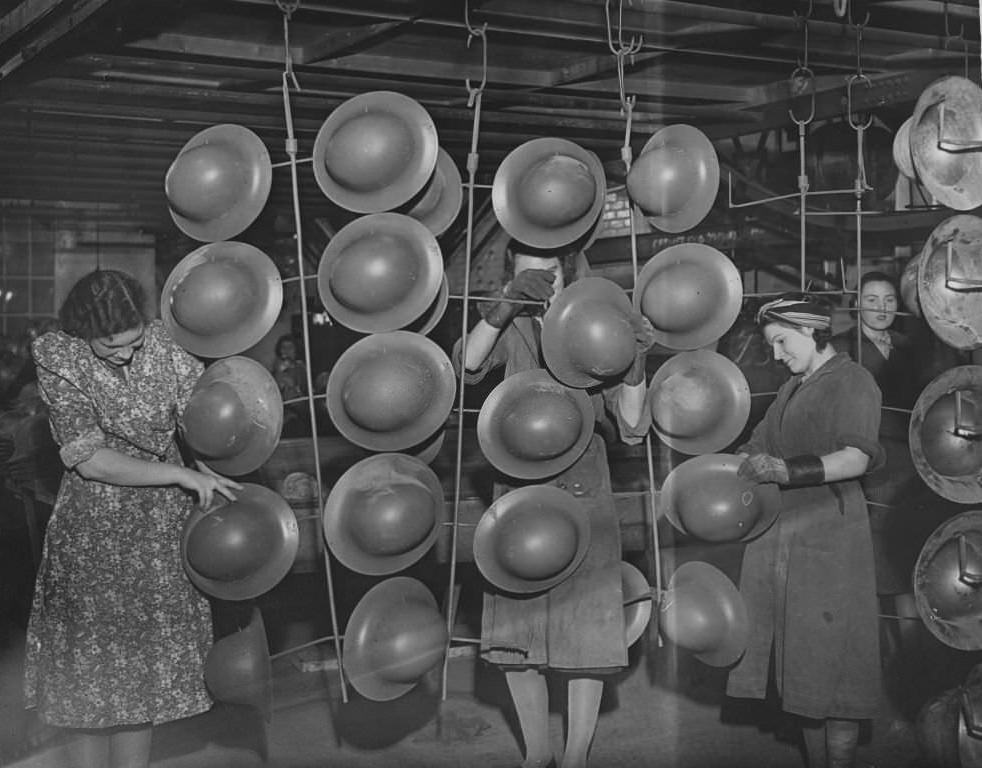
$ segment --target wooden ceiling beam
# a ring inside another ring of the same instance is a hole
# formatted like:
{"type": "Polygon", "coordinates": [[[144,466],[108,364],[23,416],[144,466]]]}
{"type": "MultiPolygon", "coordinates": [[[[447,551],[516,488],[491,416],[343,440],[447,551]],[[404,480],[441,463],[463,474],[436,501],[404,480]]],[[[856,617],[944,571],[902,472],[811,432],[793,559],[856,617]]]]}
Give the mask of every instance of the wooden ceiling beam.
{"type": "Polygon", "coordinates": [[[24,0],[0,18],[0,44],[25,31],[37,23],[46,16],[56,12],[63,6],[70,4],[70,0],[24,0]]]}
{"type": "MultiPolygon", "coordinates": [[[[100,111],[116,115],[151,118],[161,121],[208,125],[220,122],[237,122],[250,127],[271,127],[282,124],[282,101],[278,93],[262,94],[219,91],[152,84],[114,83],[50,78],[12,104],[38,110],[60,110],[97,116],[100,111]]],[[[619,132],[623,127],[623,119],[615,110],[613,101],[610,113],[596,117],[557,114],[499,113],[489,112],[482,116],[482,125],[493,129],[506,129],[516,124],[528,130],[541,129],[549,133],[556,128],[580,131],[619,132]]],[[[297,129],[317,132],[326,117],[343,99],[325,97],[307,91],[291,96],[297,129]]],[[[474,115],[467,109],[426,104],[437,123],[455,121],[470,123],[474,115]]],[[[649,115],[643,108],[634,118],[639,131],[660,126],[660,114],[649,115]]],[[[670,114],[678,111],[669,108],[664,111],[670,114]]]]}
{"type": "Polygon", "coordinates": [[[114,0],[26,0],[0,20],[0,36],[5,30],[7,35],[0,40],[0,81],[9,77],[28,62],[36,58],[49,48],[76,31],[93,16],[114,0]]]}
{"type": "Polygon", "coordinates": [[[304,65],[327,59],[332,59],[354,48],[387,36],[391,33],[403,28],[407,22],[398,21],[373,24],[353,29],[343,29],[322,35],[318,40],[297,46],[293,53],[293,61],[295,65],[304,65]]]}

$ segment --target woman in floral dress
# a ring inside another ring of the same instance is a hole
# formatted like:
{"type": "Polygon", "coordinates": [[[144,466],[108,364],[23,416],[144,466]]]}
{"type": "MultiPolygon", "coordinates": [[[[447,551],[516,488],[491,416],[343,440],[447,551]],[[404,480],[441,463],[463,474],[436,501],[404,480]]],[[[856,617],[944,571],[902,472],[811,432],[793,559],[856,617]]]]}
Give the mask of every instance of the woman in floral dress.
{"type": "Polygon", "coordinates": [[[203,663],[213,638],[208,600],[193,588],[183,571],[180,549],[181,528],[195,501],[207,507],[217,492],[231,499],[239,485],[216,474],[184,466],[174,439],[178,421],[204,366],[172,341],[160,321],[145,319],[143,290],[133,278],[121,272],[98,270],[82,278],[70,292],[60,312],[62,330],[42,335],[33,345],[40,392],[50,411],[50,425],[66,469],[48,526],[28,630],[25,687],[26,701],[47,724],[76,730],[71,743],[74,767],[148,766],[152,725],[205,712],[212,704],[203,682],[203,663]]]}

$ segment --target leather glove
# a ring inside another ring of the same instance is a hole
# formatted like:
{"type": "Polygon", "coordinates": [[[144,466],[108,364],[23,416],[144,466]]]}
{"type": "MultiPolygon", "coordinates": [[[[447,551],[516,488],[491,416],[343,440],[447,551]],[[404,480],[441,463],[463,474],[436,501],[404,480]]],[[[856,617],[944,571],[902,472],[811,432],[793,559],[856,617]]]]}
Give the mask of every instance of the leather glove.
{"type": "Polygon", "coordinates": [[[787,484],[789,479],[788,468],[783,460],[769,455],[760,453],[748,456],[741,464],[738,469],[738,477],[756,483],[770,483],[787,484]]]}
{"type": "Polygon", "coordinates": [[[623,383],[630,386],[634,386],[645,382],[647,352],[653,346],[655,339],[655,331],[649,320],[639,312],[631,312],[630,321],[635,334],[636,346],[635,358],[631,366],[624,375],[623,383]]]}
{"type": "MultiPolygon", "coordinates": [[[[501,294],[502,298],[514,300],[539,301],[545,303],[553,294],[553,285],[555,278],[555,274],[552,270],[528,269],[520,272],[502,289],[501,294]]],[[[511,301],[492,304],[484,313],[483,318],[486,322],[494,327],[501,329],[522,311],[524,305],[511,301]]]]}

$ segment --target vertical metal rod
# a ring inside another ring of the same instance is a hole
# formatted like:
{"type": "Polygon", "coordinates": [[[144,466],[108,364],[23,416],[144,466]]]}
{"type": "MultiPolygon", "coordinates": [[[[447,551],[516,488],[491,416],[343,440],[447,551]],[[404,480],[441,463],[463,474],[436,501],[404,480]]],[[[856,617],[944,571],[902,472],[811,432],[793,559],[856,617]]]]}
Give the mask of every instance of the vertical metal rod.
{"type": "MultiPolygon", "coordinates": [[[[482,89],[471,91],[474,99],[474,114],[470,152],[467,161],[467,166],[469,182],[462,304],[460,363],[458,379],[458,412],[461,416],[456,434],[456,449],[454,483],[453,517],[451,535],[450,568],[448,596],[453,595],[456,577],[459,514],[462,478],[462,447],[464,431],[463,420],[465,393],[465,365],[467,346],[469,303],[470,271],[473,243],[474,213],[474,184],[478,163],[477,151],[481,114],[482,89]]],[[[447,610],[447,647],[443,662],[441,689],[441,700],[447,699],[447,679],[450,643],[453,634],[456,601],[450,598],[447,610]]]]}
{"type": "Polygon", "coordinates": [[[804,293],[806,286],[806,217],[807,195],[809,184],[806,169],[806,156],[805,121],[796,121],[798,125],[799,147],[799,227],[800,249],[800,290],[804,293]]]}
{"type": "MultiPolygon", "coordinates": [[[[649,429],[645,435],[645,450],[648,478],[648,491],[647,496],[653,554],[656,603],[661,598],[662,586],[660,544],[657,523],[655,495],[656,494],[651,434],[649,429]]],[[[633,204],[628,196],[628,202],[632,272],[632,289],[637,292],[637,282],[639,271],[637,241],[637,230],[633,204]]],[[[632,97],[626,104],[627,119],[624,144],[621,153],[626,172],[630,172],[633,160],[630,140],[632,111],[634,102],[632,97]]],[[[646,374],[642,380],[647,387],[646,374]]]]}
{"type": "Polygon", "coordinates": [[[862,275],[862,220],[863,216],[862,199],[865,187],[865,180],[863,150],[863,140],[864,128],[861,123],[856,129],[857,145],[857,175],[855,183],[856,211],[856,288],[857,314],[857,337],[856,362],[862,366],[862,351],[863,347],[861,283],[862,275]]]}
{"type": "MultiPolygon", "coordinates": [[[[6,214],[0,215],[0,279],[0,309],[2,309],[2,332],[6,335],[8,326],[6,292],[8,289],[8,285],[6,281],[7,265],[7,257],[6,255],[9,251],[7,244],[6,214]]],[[[57,233],[57,218],[53,227],[53,231],[57,233]]]]}
{"type": "MultiPolygon", "coordinates": [[[[318,510],[323,510],[324,506],[318,436],[312,378],[304,261],[301,211],[299,201],[299,188],[297,166],[297,141],[295,137],[289,93],[289,72],[283,71],[282,87],[287,133],[286,150],[290,160],[292,199],[296,236],[296,244],[302,318],[302,336],[304,352],[309,421],[311,430],[318,504],[318,510]]],[[[338,671],[342,701],[347,704],[348,698],[343,668],[343,661],[335,599],[330,555],[326,545],[323,552],[330,614],[336,656],[338,660],[338,671]]]]}

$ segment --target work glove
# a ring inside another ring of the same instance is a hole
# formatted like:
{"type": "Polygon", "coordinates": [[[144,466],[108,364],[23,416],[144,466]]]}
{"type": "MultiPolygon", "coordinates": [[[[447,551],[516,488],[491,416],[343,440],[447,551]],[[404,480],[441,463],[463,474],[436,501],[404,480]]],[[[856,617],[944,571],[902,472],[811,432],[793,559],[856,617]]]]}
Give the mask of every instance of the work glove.
{"type": "Polygon", "coordinates": [[[787,484],[789,477],[788,469],[783,460],[767,454],[759,453],[750,455],[742,462],[738,469],[738,477],[756,483],[770,483],[787,484]]]}
{"type": "Polygon", "coordinates": [[[553,270],[527,269],[518,273],[504,287],[501,292],[501,297],[512,301],[492,303],[484,312],[483,319],[489,324],[499,329],[503,328],[528,305],[514,303],[514,300],[537,301],[545,302],[553,296],[555,274],[553,270]]]}

